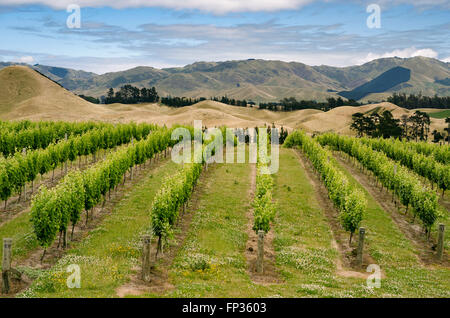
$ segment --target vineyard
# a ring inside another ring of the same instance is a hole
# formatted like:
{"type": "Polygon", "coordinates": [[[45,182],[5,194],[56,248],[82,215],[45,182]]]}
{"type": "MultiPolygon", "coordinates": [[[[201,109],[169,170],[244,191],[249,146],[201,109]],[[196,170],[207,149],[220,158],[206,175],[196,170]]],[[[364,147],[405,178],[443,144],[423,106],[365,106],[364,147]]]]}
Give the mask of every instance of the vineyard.
{"type": "MultiPolygon", "coordinates": [[[[255,163],[250,163],[250,144],[245,146],[245,162],[232,163],[227,160],[217,163],[218,145],[238,149],[238,139],[221,141],[189,126],[161,127],[149,124],[127,124],[12,121],[0,123],[0,252],[3,256],[1,297],[352,297],[450,297],[449,239],[450,183],[450,146],[385,139],[358,138],[329,133],[312,137],[301,131],[292,131],[279,150],[279,171],[270,175],[269,165],[274,158],[258,151],[255,163]],[[183,157],[192,159],[178,164],[170,159],[182,139],[172,137],[176,128],[183,128],[190,132],[191,140],[184,140],[183,157]],[[198,136],[207,141],[198,144],[198,136]],[[185,149],[195,149],[192,154],[185,149]]],[[[257,146],[270,148],[275,145],[260,141],[257,146]]]]}

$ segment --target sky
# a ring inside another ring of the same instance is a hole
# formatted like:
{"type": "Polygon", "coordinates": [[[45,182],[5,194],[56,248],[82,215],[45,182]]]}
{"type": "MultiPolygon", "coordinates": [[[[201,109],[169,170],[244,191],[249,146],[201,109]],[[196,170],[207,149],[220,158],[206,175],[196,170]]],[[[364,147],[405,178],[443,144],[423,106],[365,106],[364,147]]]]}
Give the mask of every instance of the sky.
{"type": "Polygon", "coordinates": [[[250,58],[301,62],[310,65],[328,65],[341,67],[362,64],[377,58],[396,56],[404,58],[416,56],[426,56],[450,62],[450,0],[369,0],[194,0],[0,0],[0,61],[7,61],[49,65],[83,70],[100,74],[128,69],[137,66],[150,66],[158,68],[182,66],[200,61],[215,61],[238,60],[250,58]],[[76,14],[73,4],[79,7],[79,26],[76,14]]]}

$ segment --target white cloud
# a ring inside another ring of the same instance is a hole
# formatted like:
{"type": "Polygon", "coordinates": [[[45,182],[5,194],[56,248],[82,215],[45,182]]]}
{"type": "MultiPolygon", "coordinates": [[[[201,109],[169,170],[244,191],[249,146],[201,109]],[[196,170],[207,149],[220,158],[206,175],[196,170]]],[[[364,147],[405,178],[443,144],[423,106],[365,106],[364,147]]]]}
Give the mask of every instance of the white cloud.
{"type": "Polygon", "coordinates": [[[410,4],[414,5],[418,7],[423,7],[442,6],[448,8],[449,4],[448,0],[378,0],[377,3],[381,5],[391,5],[406,4],[410,4]]]}
{"type": "Polygon", "coordinates": [[[450,56],[448,57],[440,60],[447,63],[450,63],[450,56]]]}
{"type": "MultiPolygon", "coordinates": [[[[244,12],[273,11],[297,9],[312,2],[330,2],[333,0],[56,0],[0,0],[0,5],[12,6],[17,5],[23,5],[40,4],[48,6],[55,9],[65,10],[69,4],[75,3],[83,7],[110,7],[118,9],[144,7],[162,7],[172,9],[194,9],[219,14],[223,14],[231,12],[244,12]]],[[[448,8],[450,7],[448,0],[379,0],[378,3],[384,6],[389,6],[401,4],[410,4],[419,7],[429,7],[438,6],[448,8]]],[[[375,0],[352,0],[356,3],[364,2],[366,4],[372,3],[375,0]]],[[[339,3],[339,0],[334,1],[339,3]]]]}
{"type": "Polygon", "coordinates": [[[366,57],[358,61],[358,62],[362,64],[376,59],[383,58],[393,57],[408,58],[420,56],[438,59],[438,53],[432,49],[428,48],[422,49],[417,49],[414,47],[409,48],[401,49],[397,49],[390,52],[386,52],[381,54],[373,53],[372,52],[368,53],[366,57]]]}
{"type": "Polygon", "coordinates": [[[15,58],[15,62],[31,64],[34,62],[34,58],[31,56],[23,56],[21,57],[20,57],[16,59],[15,58]]]}
{"type": "Polygon", "coordinates": [[[305,5],[315,1],[315,0],[224,0],[135,0],[131,1],[127,0],[80,0],[76,1],[72,0],[0,0],[0,5],[19,5],[42,4],[53,8],[62,10],[66,9],[69,4],[76,3],[81,7],[110,7],[118,9],[142,7],[161,7],[173,9],[194,9],[221,14],[232,12],[276,11],[281,10],[297,9],[305,5]]]}

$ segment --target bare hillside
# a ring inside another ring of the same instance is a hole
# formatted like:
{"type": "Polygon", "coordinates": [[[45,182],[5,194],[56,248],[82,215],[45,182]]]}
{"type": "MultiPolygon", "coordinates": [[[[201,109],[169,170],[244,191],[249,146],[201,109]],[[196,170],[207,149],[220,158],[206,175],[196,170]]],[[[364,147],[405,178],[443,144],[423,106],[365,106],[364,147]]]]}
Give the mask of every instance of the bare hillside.
{"type": "MultiPolygon", "coordinates": [[[[283,126],[291,130],[300,128],[312,133],[317,132],[334,131],[345,134],[352,134],[350,127],[352,114],[359,112],[367,114],[387,110],[392,111],[395,117],[400,118],[403,114],[411,115],[413,111],[407,110],[390,103],[383,103],[367,105],[359,107],[344,106],[325,112],[318,110],[309,109],[290,112],[274,112],[256,108],[232,106],[208,100],[191,106],[179,108],[172,108],[156,104],[126,105],[122,104],[98,105],[90,103],[68,91],[44,76],[25,66],[12,66],[0,70],[0,118],[6,120],[22,119],[41,120],[97,120],[113,122],[149,122],[169,126],[176,124],[192,124],[194,120],[201,120],[203,124],[209,127],[225,125],[231,127],[251,127],[275,124],[279,126],[283,126]]],[[[444,119],[432,119],[432,129],[443,130],[446,126],[444,119]]]]}

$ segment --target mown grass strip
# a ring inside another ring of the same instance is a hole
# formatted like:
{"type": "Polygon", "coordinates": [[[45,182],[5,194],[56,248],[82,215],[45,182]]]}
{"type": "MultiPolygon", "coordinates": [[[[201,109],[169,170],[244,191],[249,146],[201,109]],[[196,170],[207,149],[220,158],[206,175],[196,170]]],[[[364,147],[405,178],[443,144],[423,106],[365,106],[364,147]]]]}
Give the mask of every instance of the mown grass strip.
{"type": "Polygon", "coordinates": [[[275,184],[275,192],[273,196],[277,198],[278,206],[276,221],[274,242],[278,268],[286,283],[276,292],[281,295],[290,297],[321,296],[330,295],[330,289],[339,288],[339,283],[334,276],[337,252],[333,247],[331,230],[325,215],[315,197],[314,189],[301,165],[297,156],[293,150],[282,148],[280,152],[280,165],[279,172],[274,176],[275,184]]]}
{"type": "Polygon", "coordinates": [[[133,267],[140,263],[140,257],[139,240],[141,235],[150,229],[150,213],[152,200],[166,176],[174,173],[179,167],[171,161],[151,172],[129,191],[105,219],[99,227],[94,230],[79,244],[60,260],[54,268],[44,274],[33,283],[32,287],[21,295],[25,297],[116,297],[116,289],[128,280],[128,276],[133,273],[133,267]],[[69,264],[79,264],[81,271],[81,288],[68,289],[66,285],[66,280],[69,274],[64,271],[69,264]]]}
{"type": "MultiPolygon", "coordinates": [[[[190,229],[184,244],[174,261],[169,273],[170,283],[175,286],[175,290],[169,292],[164,296],[179,297],[250,297],[263,295],[257,285],[252,283],[247,271],[247,265],[244,252],[248,236],[246,232],[247,222],[246,213],[250,207],[251,200],[248,193],[250,185],[250,170],[248,164],[218,164],[205,182],[204,195],[198,199],[196,211],[192,211],[188,213],[195,213],[191,222],[190,229]]],[[[148,296],[156,297],[161,295],[153,294],[148,296]]]]}
{"type": "Polygon", "coordinates": [[[417,256],[417,252],[412,244],[401,232],[388,214],[356,179],[341,164],[335,163],[347,177],[351,183],[363,191],[368,201],[366,214],[362,224],[366,229],[366,247],[371,255],[386,274],[386,278],[382,279],[381,288],[373,290],[373,296],[384,297],[450,297],[450,269],[442,267],[428,268],[421,265],[417,256]]]}

